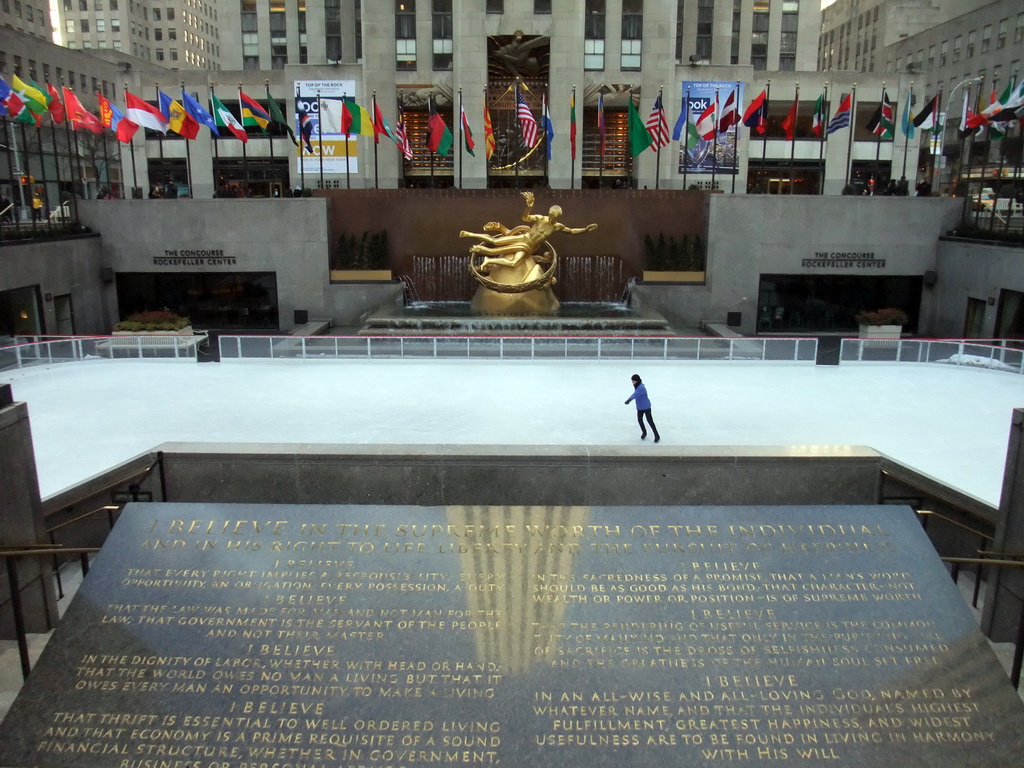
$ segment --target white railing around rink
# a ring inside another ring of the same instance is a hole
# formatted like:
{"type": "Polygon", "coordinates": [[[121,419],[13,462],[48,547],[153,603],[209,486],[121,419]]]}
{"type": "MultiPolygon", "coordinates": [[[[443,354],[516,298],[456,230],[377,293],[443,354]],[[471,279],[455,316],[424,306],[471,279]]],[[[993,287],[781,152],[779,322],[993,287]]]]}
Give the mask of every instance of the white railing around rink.
{"type": "Polygon", "coordinates": [[[382,336],[250,336],[219,336],[220,361],[265,360],[411,359],[582,360],[625,360],[758,361],[815,362],[817,347],[816,338],[782,338],[612,337],[382,336]]]}
{"type": "Polygon", "coordinates": [[[106,336],[74,336],[53,338],[43,341],[31,341],[0,347],[0,371],[90,360],[154,359],[196,362],[198,345],[208,339],[205,334],[193,335],[179,335],[142,336],[130,335],[106,336]]]}
{"type": "Polygon", "coordinates": [[[1021,348],[1008,346],[1001,340],[913,339],[867,339],[852,338],[841,340],[840,363],[877,362],[920,363],[931,363],[990,369],[1020,374],[1024,374],[1024,352],[1021,348]]]}

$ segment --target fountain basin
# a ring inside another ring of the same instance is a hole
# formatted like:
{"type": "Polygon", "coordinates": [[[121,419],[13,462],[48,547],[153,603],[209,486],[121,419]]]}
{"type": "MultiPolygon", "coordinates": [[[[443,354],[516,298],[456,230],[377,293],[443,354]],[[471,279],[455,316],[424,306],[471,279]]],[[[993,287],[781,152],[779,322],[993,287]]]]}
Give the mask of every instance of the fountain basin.
{"type": "Polygon", "coordinates": [[[379,308],[366,318],[359,335],[497,335],[501,336],[532,335],[623,336],[668,335],[672,332],[664,317],[650,309],[638,309],[615,303],[563,302],[555,315],[496,316],[472,314],[469,302],[417,302],[402,307],[392,306],[379,308]]]}

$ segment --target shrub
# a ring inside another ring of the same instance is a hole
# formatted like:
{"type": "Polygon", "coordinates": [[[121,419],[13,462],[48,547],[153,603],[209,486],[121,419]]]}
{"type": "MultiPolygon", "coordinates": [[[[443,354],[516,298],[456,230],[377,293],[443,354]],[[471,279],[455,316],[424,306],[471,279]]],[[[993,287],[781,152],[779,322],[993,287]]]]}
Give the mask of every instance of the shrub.
{"type": "Polygon", "coordinates": [[[135,313],[115,325],[114,331],[175,331],[180,330],[190,325],[189,317],[184,317],[167,310],[158,310],[135,313]]]}
{"type": "Polygon", "coordinates": [[[905,325],[909,319],[908,315],[902,310],[898,308],[883,308],[878,310],[868,311],[866,310],[856,314],[855,319],[858,325],[905,325]]]}

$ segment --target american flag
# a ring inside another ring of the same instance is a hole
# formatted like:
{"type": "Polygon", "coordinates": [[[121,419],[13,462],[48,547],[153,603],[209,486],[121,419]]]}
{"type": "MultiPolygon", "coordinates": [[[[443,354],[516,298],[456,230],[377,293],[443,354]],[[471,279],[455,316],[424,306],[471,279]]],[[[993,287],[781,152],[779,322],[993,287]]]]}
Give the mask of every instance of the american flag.
{"type": "Polygon", "coordinates": [[[660,93],[649,116],[645,126],[651,138],[652,142],[651,147],[656,151],[663,147],[668,145],[670,141],[670,136],[667,121],[667,117],[663,107],[662,97],[660,93]]]}
{"type": "Polygon", "coordinates": [[[516,92],[517,98],[517,116],[520,126],[521,133],[524,144],[528,147],[532,147],[538,142],[538,126],[536,121],[523,97],[522,93],[517,90],[516,92]]]}
{"type": "Polygon", "coordinates": [[[396,143],[406,160],[412,160],[414,156],[408,136],[405,122],[404,109],[400,103],[398,106],[398,119],[396,125],[396,135],[397,139],[396,143]]]}

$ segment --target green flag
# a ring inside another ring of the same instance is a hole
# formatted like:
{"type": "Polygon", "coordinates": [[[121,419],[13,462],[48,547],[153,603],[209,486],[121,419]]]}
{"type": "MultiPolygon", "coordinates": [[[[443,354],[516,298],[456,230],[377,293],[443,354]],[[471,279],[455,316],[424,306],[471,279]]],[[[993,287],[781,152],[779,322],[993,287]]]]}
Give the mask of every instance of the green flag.
{"type": "Polygon", "coordinates": [[[285,118],[278,104],[271,96],[269,90],[269,86],[266,89],[266,95],[268,106],[268,111],[273,122],[282,125],[287,131],[294,144],[298,147],[298,143],[291,124],[285,118]]]}
{"type": "Polygon", "coordinates": [[[695,123],[687,120],[686,125],[686,133],[685,144],[687,151],[696,147],[700,139],[695,123]]]}
{"type": "Polygon", "coordinates": [[[630,97],[628,100],[628,126],[630,147],[631,155],[635,157],[643,151],[651,146],[652,142],[651,138],[630,97]]]}

